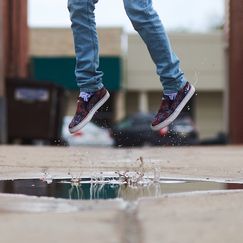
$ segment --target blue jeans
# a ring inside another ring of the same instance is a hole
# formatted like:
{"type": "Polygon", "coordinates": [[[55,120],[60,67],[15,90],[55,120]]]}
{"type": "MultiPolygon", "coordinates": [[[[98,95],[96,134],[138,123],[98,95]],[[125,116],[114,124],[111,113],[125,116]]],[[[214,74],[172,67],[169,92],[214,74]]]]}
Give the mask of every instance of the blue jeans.
{"type": "MultiPolygon", "coordinates": [[[[126,12],[133,25],[134,28],[139,34],[147,46],[152,59],[156,66],[158,74],[166,95],[177,92],[186,82],[184,75],[179,66],[180,63],[178,58],[173,51],[164,28],[157,13],[153,8],[152,4],[152,0],[123,0],[126,12]]],[[[99,49],[95,18],[94,12],[95,8],[95,4],[99,0],[68,0],[68,8],[70,12],[70,17],[72,24],[76,56],[76,65],[75,72],[77,84],[81,91],[88,92],[94,92],[103,87],[102,80],[103,73],[98,70],[99,66],[99,49]]]]}

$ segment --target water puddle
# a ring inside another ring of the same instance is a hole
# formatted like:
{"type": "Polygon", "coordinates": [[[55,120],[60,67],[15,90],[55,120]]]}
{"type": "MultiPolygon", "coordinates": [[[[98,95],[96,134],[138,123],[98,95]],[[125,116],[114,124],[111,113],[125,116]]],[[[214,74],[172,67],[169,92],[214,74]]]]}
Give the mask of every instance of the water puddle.
{"type": "Polygon", "coordinates": [[[96,179],[92,178],[72,179],[64,179],[46,180],[34,179],[10,180],[0,181],[0,193],[21,194],[35,196],[41,196],[67,199],[82,200],[87,200],[110,199],[121,198],[128,201],[134,201],[143,197],[158,197],[164,194],[173,193],[185,192],[208,191],[212,190],[243,189],[243,184],[230,184],[214,182],[200,181],[185,181],[167,180],[161,179],[156,182],[148,178],[143,178],[143,182],[136,183],[123,177],[123,178],[104,178],[96,179]]]}

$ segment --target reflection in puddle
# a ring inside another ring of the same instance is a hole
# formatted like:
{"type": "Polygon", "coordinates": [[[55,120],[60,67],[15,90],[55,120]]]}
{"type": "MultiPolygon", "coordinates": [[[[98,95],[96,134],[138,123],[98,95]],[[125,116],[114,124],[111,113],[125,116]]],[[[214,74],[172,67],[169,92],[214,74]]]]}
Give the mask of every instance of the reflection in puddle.
{"type": "Polygon", "coordinates": [[[139,184],[129,184],[125,182],[121,182],[113,178],[106,178],[99,181],[94,181],[89,178],[85,179],[84,179],[69,180],[71,179],[54,180],[50,183],[45,181],[36,179],[20,180],[14,180],[0,181],[0,193],[25,194],[25,195],[40,196],[70,199],[89,200],[122,198],[129,201],[134,201],[142,197],[158,197],[164,194],[173,193],[203,191],[214,190],[237,189],[243,188],[243,184],[229,184],[212,182],[190,181],[161,180],[158,182],[149,183],[149,179],[147,182],[139,184]]]}

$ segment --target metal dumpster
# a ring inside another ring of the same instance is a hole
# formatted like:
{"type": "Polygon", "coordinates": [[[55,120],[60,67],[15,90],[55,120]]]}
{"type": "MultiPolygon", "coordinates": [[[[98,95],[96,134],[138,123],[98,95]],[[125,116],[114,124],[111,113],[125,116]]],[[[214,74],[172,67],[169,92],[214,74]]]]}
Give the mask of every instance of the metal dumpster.
{"type": "Polygon", "coordinates": [[[7,111],[8,133],[9,142],[15,139],[32,140],[36,139],[41,140],[45,140],[53,143],[61,137],[61,130],[64,111],[64,89],[58,86],[47,82],[40,82],[23,79],[8,79],[6,83],[7,97],[7,111]]]}

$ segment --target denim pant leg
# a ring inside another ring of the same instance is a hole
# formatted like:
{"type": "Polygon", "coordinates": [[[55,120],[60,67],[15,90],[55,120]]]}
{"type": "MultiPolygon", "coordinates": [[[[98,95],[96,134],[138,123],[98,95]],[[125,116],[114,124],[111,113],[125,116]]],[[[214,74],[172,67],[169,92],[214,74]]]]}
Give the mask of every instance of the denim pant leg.
{"type": "Polygon", "coordinates": [[[98,71],[99,65],[99,55],[98,40],[96,28],[95,17],[94,13],[95,7],[95,3],[99,0],[68,0],[68,8],[70,13],[70,17],[72,24],[71,26],[72,28],[74,40],[76,56],[76,64],[75,73],[77,84],[81,91],[88,92],[95,92],[103,87],[102,80],[103,73],[100,71],[98,71]]]}
{"type": "Polygon", "coordinates": [[[164,93],[169,94],[176,92],[183,86],[186,82],[184,75],[179,66],[180,62],[178,58],[175,54],[172,49],[167,35],[159,17],[157,13],[153,8],[152,4],[152,0],[123,0],[126,12],[134,27],[134,28],[139,34],[145,43],[153,60],[156,65],[157,69],[157,73],[160,77],[161,82],[164,89],[164,93]]]}

